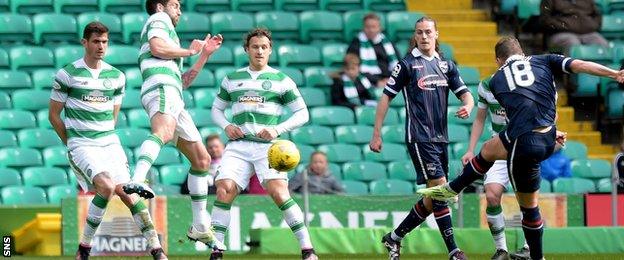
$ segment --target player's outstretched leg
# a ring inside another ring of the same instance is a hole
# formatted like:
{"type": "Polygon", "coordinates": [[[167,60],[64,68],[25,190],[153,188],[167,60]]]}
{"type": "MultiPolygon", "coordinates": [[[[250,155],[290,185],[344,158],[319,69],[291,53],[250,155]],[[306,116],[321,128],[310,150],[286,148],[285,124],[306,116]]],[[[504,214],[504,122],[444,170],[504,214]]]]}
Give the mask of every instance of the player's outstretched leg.
{"type": "Polygon", "coordinates": [[[76,259],[85,260],[89,258],[91,248],[90,244],[101,222],[109,200],[114,193],[114,185],[107,172],[102,172],[94,175],[92,182],[96,190],[96,194],[89,205],[86,222],[76,255],[76,259]]]}
{"type": "Polygon", "coordinates": [[[139,151],[139,155],[131,182],[124,185],[122,190],[127,194],[131,194],[135,193],[144,198],[149,199],[153,198],[155,195],[153,191],[145,182],[147,174],[154,161],[155,161],[163,145],[163,141],[155,134],[151,134],[142,144],[139,151]]]}
{"type": "Polygon", "coordinates": [[[525,238],[529,246],[530,250],[530,255],[531,259],[543,259],[542,245],[543,227],[543,222],[540,214],[539,207],[527,208],[521,206],[520,208],[523,216],[522,223],[522,228],[524,232],[525,238]]]}
{"type": "Polygon", "coordinates": [[[398,260],[400,256],[400,252],[401,242],[405,235],[406,235],[426,220],[427,216],[432,213],[425,207],[424,200],[420,199],[412,208],[406,217],[402,221],[396,229],[389,233],[384,236],[381,241],[384,245],[388,251],[389,259],[392,260],[398,260]]]}
{"type": "Polygon", "coordinates": [[[422,195],[433,199],[445,201],[453,198],[466,187],[476,180],[478,179],[482,179],[485,174],[492,166],[494,162],[490,162],[484,159],[480,152],[480,154],[471,159],[469,163],[465,165],[461,174],[457,178],[446,184],[422,189],[420,189],[416,192],[422,195]]]}
{"type": "Polygon", "coordinates": [[[450,210],[446,201],[432,200],[433,213],[440,232],[449,253],[449,258],[452,260],[467,259],[464,254],[456,245],[454,240],[454,236],[451,219],[451,214],[450,210]]]}

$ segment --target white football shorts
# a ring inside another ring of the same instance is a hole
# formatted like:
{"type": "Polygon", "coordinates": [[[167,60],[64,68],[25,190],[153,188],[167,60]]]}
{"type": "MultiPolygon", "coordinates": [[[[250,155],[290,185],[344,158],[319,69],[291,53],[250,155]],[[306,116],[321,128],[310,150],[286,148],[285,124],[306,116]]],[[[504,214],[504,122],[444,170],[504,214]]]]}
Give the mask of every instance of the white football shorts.
{"type": "Polygon", "coordinates": [[[68,157],[70,166],[77,178],[78,183],[84,191],[93,191],[93,178],[97,175],[103,172],[107,172],[115,185],[127,183],[130,181],[130,176],[128,162],[124,151],[121,145],[117,143],[104,146],[80,146],[68,152],[68,157]]]}
{"type": "Polygon", "coordinates": [[[500,184],[504,187],[506,187],[510,184],[507,168],[507,161],[505,160],[497,160],[487,173],[484,181],[484,185],[486,185],[490,183],[496,183],[500,184]]]}
{"type": "Polygon", "coordinates": [[[144,94],[141,100],[143,106],[148,114],[150,119],[158,112],[165,114],[170,115],[176,119],[176,127],[174,141],[179,137],[187,141],[194,142],[201,142],[202,138],[191,116],[184,107],[185,105],[183,100],[175,87],[164,86],[144,94]]]}

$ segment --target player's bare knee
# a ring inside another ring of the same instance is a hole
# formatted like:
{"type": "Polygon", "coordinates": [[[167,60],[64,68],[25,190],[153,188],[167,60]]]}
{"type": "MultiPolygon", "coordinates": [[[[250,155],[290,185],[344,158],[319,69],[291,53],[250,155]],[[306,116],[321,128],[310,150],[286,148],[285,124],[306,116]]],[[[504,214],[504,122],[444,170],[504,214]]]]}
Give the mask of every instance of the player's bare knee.
{"type": "Polygon", "coordinates": [[[209,169],[211,161],[210,155],[207,153],[205,149],[203,151],[198,149],[197,156],[191,163],[192,167],[196,169],[209,169]]]}
{"type": "Polygon", "coordinates": [[[115,195],[115,186],[108,173],[106,172],[101,172],[103,173],[99,173],[94,179],[94,182],[96,190],[100,195],[106,198],[110,198],[114,193],[115,195]]]}
{"type": "Polygon", "coordinates": [[[500,195],[498,195],[493,192],[486,192],[486,197],[487,205],[490,206],[496,206],[500,205],[500,195]]]}
{"type": "Polygon", "coordinates": [[[424,205],[427,210],[427,211],[431,212],[433,208],[432,199],[428,197],[424,197],[423,200],[424,205]]]}

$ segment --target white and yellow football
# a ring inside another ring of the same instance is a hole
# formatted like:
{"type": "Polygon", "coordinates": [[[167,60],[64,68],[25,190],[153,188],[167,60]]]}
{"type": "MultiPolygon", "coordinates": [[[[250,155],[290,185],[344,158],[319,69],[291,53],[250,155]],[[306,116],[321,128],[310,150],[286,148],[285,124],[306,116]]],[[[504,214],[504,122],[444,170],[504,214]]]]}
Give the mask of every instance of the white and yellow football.
{"type": "Polygon", "coordinates": [[[280,172],[287,172],[295,168],[299,164],[300,160],[300,155],[299,151],[294,143],[288,140],[278,140],[273,142],[268,151],[268,155],[269,167],[275,169],[280,172]]]}

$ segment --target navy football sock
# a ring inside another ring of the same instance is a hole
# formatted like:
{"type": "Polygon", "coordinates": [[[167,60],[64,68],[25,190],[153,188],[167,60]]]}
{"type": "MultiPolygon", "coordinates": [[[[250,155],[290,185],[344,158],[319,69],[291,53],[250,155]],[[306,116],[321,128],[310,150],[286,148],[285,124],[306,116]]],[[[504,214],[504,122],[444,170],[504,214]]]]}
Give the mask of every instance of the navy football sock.
{"type": "Polygon", "coordinates": [[[494,162],[489,162],[484,159],[483,158],[480,153],[478,155],[471,159],[469,163],[464,166],[462,173],[457,176],[457,178],[449,182],[449,187],[454,191],[458,193],[468,186],[473,182],[478,179],[482,179],[487,171],[491,168],[494,162]]]}
{"type": "Polygon", "coordinates": [[[530,250],[530,255],[532,259],[542,259],[543,255],[542,248],[543,222],[539,211],[539,207],[532,208],[528,208],[520,207],[523,217],[522,222],[522,226],[526,240],[529,246],[530,250]]]}
{"type": "Polygon", "coordinates": [[[456,244],[455,244],[453,231],[451,217],[450,209],[445,201],[432,200],[433,209],[433,213],[440,232],[448,251],[451,252],[457,248],[456,244]]]}
{"type": "Polygon", "coordinates": [[[395,235],[401,238],[411,231],[423,222],[424,222],[428,215],[431,214],[426,208],[424,204],[423,199],[420,199],[412,208],[409,213],[400,224],[394,231],[395,235]]]}

